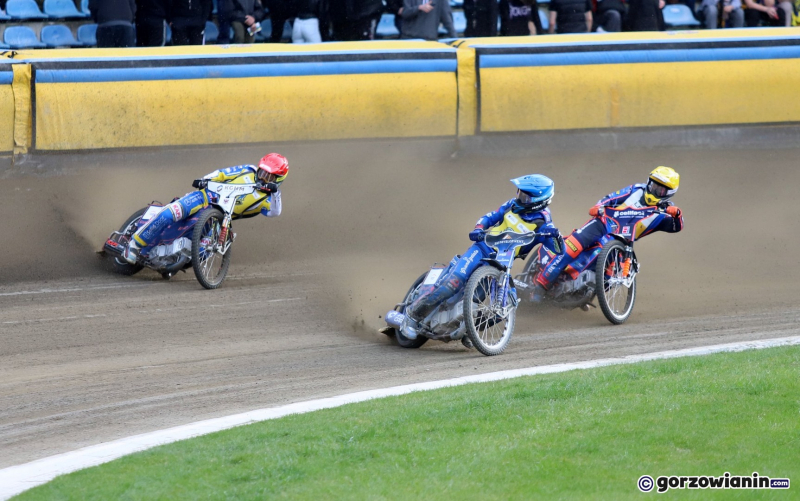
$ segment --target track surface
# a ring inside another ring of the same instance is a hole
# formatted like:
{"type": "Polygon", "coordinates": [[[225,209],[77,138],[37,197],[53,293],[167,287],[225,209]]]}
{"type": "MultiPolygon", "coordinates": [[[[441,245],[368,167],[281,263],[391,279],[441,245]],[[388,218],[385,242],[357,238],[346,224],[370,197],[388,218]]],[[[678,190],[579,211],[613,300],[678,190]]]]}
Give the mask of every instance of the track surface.
{"type": "Polygon", "coordinates": [[[514,368],[800,334],[800,269],[796,266],[798,210],[794,193],[800,182],[796,151],[659,151],[552,155],[529,159],[449,158],[449,144],[434,141],[284,148],[293,169],[284,187],[285,214],[275,221],[259,218],[238,223],[231,278],[217,291],[203,291],[190,273],[166,282],[148,271],[128,279],[107,273],[93,252],[110,231],[143,203],[185,193],[191,180],[223,165],[252,161],[264,152],[251,148],[174,153],[50,157],[43,166],[7,172],[0,186],[4,215],[0,228],[11,248],[0,270],[0,468],[124,436],[248,410],[346,392],[514,368]],[[644,178],[651,167],[661,164],[674,165],[684,179],[676,201],[686,212],[687,230],[677,235],[653,235],[636,246],[643,265],[635,311],[627,325],[613,328],[597,310],[587,313],[527,308],[521,315],[510,347],[502,356],[487,358],[456,344],[429,343],[420,350],[402,350],[376,331],[382,314],[400,298],[411,281],[433,261],[445,261],[468,246],[465,236],[479,216],[512,196],[513,188],[506,179],[529,172],[543,172],[557,180],[554,219],[564,232],[586,221],[585,210],[604,194],[644,178]]]}

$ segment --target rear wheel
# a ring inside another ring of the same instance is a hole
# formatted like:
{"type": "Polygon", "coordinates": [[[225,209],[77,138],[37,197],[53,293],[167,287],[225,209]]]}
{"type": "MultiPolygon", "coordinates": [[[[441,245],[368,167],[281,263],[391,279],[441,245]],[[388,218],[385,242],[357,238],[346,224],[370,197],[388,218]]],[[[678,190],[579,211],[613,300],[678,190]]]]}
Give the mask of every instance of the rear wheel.
{"type": "MultiPolygon", "coordinates": [[[[223,228],[223,213],[217,209],[209,208],[204,211],[198,219],[193,230],[192,239],[192,264],[197,280],[205,289],[217,289],[225,279],[230,263],[231,251],[230,245],[224,255],[219,254],[223,248],[218,242],[223,228]]],[[[223,245],[228,245],[233,234],[229,231],[223,245]]]]}
{"type": "Polygon", "coordinates": [[[516,311],[515,307],[503,306],[504,295],[500,293],[503,272],[491,266],[482,266],[475,271],[466,284],[464,296],[464,311],[467,334],[477,350],[487,356],[500,355],[506,348],[511,338],[514,328],[516,311]]]}
{"type": "MultiPolygon", "coordinates": [[[[413,340],[408,338],[401,333],[399,328],[395,328],[395,338],[399,346],[404,348],[415,349],[420,347],[427,342],[428,338],[420,336],[413,340]]],[[[412,300],[417,289],[429,272],[425,272],[413,283],[406,295],[403,302],[405,304],[409,304],[412,300]]],[[[399,311],[403,314],[405,311],[405,306],[402,306],[399,311]]]]}
{"type": "MultiPolygon", "coordinates": [[[[137,211],[129,217],[121,227],[119,232],[127,238],[125,242],[126,244],[135,232],[136,230],[136,225],[141,219],[148,208],[146,207],[137,211]]],[[[131,264],[120,257],[114,257],[112,260],[113,267],[115,272],[124,275],[130,276],[135,274],[142,270],[144,266],[137,264],[131,264]]]]}
{"type": "Polygon", "coordinates": [[[611,240],[605,244],[597,260],[595,272],[596,276],[596,295],[600,306],[606,318],[613,324],[623,324],[631,314],[635,301],[636,283],[635,276],[628,286],[623,271],[623,265],[626,259],[625,245],[617,240],[611,240]]]}

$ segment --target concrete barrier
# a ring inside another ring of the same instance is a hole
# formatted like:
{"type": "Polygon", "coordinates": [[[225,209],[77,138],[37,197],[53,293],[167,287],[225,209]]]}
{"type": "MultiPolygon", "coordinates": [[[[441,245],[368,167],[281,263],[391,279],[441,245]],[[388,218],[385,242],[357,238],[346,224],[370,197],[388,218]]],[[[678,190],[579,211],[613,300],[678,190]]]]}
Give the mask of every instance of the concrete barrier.
{"type": "Polygon", "coordinates": [[[663,127],[682,126],[780,123],[800,122],[800,105],[795,91],[800,85],[800,28],[754,29],[690,32],[597,34],[481,39],[473,39],[459,44],[459,50],[474,52],[474,64],[460,59],[459,78],[474,65],[475,96],[468,99],[478,107],[474,115],[460,117],[459,135],[535,131],[663,127]]]}
{"type": "Polygon", "coordinates": [[[21,52],[19,56],[30,66],[35,89],[32,148],[39,151],[97,149],[362,138],[456,136],[457,76],[456,50],[438,43],[397,41],[368,43],[340,43],[305,46],[274,45],[185,47],[115,50],[85,50],[21,52]]]}

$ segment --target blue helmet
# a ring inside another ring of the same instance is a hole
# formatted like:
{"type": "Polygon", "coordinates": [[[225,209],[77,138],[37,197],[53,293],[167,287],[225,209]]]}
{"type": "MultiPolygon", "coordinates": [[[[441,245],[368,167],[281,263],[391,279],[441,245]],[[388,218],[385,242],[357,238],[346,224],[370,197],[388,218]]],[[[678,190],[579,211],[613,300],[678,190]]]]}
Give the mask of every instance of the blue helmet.
{"type": "Polygon", "coordinates": [[[549,205],[554,195],[554,183],[549,177],[539,174],[532,174],[510,180],[518,189],[517,197],[513,204],[513,211],[516,213],[534,211],[541,211],[549,205]]]}

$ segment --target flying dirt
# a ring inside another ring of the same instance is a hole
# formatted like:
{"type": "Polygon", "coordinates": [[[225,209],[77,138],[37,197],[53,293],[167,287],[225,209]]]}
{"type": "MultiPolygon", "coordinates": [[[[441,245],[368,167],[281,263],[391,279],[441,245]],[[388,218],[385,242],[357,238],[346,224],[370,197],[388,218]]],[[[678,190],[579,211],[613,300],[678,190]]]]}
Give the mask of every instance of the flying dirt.
{"type": "Polygon", "coordinates": [[[794,194],[800,182],[796,149],[758,150],[651,150],[616,152],[546,152],[526,158],[453,155],[453,141],[430,140],[194,149],[166,152],[101,153],[45,156],[4,172],[0,189],[5,256],[0,265],[0,433],[1,467],[123,436],[210,417],[348,391],[511,368],[741,340],[784,336],[799,331],[800,268],[795,263],[800,234],[795,230],[800,213],[794,194]],[[435,262],[445,263],[469,246],[467,235],[478,218],[515,195],[510,178],[538,172],[554,179],[553,222],[565,235],[588,220],[587,209],[608,193],[642,181],[657,164],[673,166],[681,175],[681,188],[673,200],[684,212],[686,227],[678,234],[654,234],[636,244],[641,263],[636,308],[625,326],[612,327],[600,313],[520,307],[514,336],[504,355],[486,358],[457,344],[429,343],[419,350],[402,350],[378,332],[384,313],[402,299],[412,281],[435,262]],[[283,214],[277,218],[258,217],[233,223],[238,234],[229,279],[216,291],[204,291],[190,275],[180,274],[168,282],[148,269],[133,277],[114,276],[96,252],[129,215],[154,200],[167,202],[192,190],[191,181],[221,167],[256,161],[271,149],[288,157],[291,171],[283,187],[283,214]]]}

